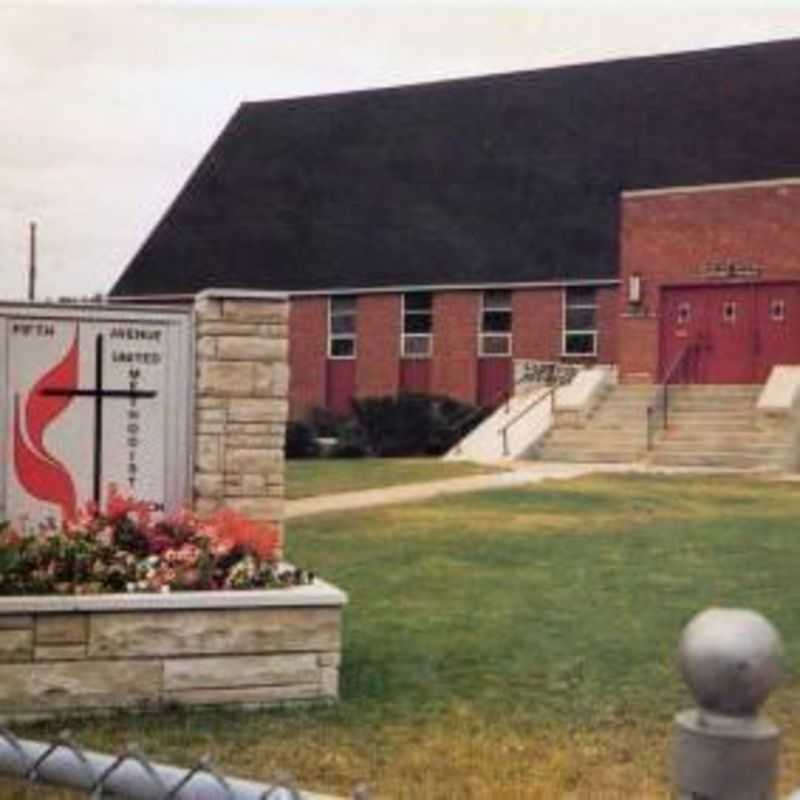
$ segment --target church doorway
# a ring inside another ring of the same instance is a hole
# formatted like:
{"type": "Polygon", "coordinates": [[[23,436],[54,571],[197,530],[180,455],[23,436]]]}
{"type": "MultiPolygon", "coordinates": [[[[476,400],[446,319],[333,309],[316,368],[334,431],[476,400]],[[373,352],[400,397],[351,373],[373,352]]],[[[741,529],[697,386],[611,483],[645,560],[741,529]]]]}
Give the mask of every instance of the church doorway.
{"type": "Polygon", "coordinates": [[[800,284],[792,282],[777,283],[721,284],[662,287],[660,326],[660,359],[659,380],[663,381],[675,364],[682,360],[683,378],[691,383],[726,384],[764,383],[775,364],[800,364],[800,284]]]}

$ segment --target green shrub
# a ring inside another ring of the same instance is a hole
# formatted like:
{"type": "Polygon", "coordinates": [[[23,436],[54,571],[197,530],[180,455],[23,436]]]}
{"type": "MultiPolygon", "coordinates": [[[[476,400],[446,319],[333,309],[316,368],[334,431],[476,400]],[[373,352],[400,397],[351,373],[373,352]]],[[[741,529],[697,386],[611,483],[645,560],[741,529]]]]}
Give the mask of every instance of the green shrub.
{"type": "Polygon", "coordinates": [[[353,401],[355,418],[363,433],[367,451],[376,456],[402,456],[439,455],[447,451],[455,442],[484,417],[485,413],[475,407],[446,397],[406,393],[395,396],[372,397],[353,401]]]}
{"type": "Polygon", "coordinates": [[[316,458],[320,453],[320,447],[317,441],[317,436],[313,427],[307,423],[294,421],[288,423],[286,431],[285,450],[285,458],[290,459],[316,458]]]}

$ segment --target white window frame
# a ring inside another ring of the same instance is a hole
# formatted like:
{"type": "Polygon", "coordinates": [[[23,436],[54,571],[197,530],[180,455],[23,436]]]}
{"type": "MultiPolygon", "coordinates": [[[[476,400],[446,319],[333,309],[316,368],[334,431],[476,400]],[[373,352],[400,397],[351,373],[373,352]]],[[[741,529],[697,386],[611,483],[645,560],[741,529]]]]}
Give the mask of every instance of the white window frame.
{"type": "Polygon", "coordinates": [[[401,311],[401,358],[408,359],[430,359],[433,355],[433,332],[434,296],[432,292],[422,291],[417,292],[403,292],[402,296],[401,311]],[[407,315],[430,316],[431,320],[431,332],[427,333],[405,333],[405,321],[407,315]],[[406,309],[406,297],[411,294],[426,294],[430,296],[431,300],[431,304],[430,309],[424,310],[406,309]],[[414,353],[406,351],[406,342],[410,340],[427,340],[427,351],[424,353],[414,353]]]}
{"type": "Polygon", "coordinates": [[[597,353],[598,333],[597,321],[598,315],[597,287],[581,286],[571,287],[567,286],[563,288],[562,315],[562,357],[575,358],[585,358],[596,357],[597,353]],[[595,327],[591,329],[567,329],[567,314],[569,309],[593,309],[595,313],[595,327]],[[569,352],[567,348],[568,337],[572,335],[592,335],[592,352],[569,352]],[[594,292],[593,303],[569,303],[569,291],[572,287],[583,291],[590,290],[594,292]]]}
{"type": "Polygon", "coordinates": [[[331,295],[328,299],[328,340],[327,351],[329,359],[342,360],[351,360],[357,358],[357,335],[356,331],[358,304],[358,297],[355,295],[331,295]],[[335,317],[342,317],[345,316],[351,316],[354,318],[353,333],[333,333],[333,321],[335,317]],[[341,340],[350,340],[353,344],[353,350],[352,354],[346,355],[333,355],[333,342],[341,340]],[[354,307],[346,312],[334,312],[334,302],[345,298],[352,298],[354,307]]]}
{"type": "Polygon", "coordinates": [[[513,291],[506,289],[492,289],[482,291],[481,307],[478,323],[478,351],[479,357],[492,358],[500,358],[511,357],[513,353],[513,291]],[[509,332],[484,331],[485,314],[492,311],[509,312],[511,322],[509,332]],[[502,353],[490,352],[485,352],[484,343],[487,338],[504,338],[506,342],[506,351],[502,353]],[[504,292],[508,293],[508,306],[487,305],[486,300],[488,292],[504,292]]]}

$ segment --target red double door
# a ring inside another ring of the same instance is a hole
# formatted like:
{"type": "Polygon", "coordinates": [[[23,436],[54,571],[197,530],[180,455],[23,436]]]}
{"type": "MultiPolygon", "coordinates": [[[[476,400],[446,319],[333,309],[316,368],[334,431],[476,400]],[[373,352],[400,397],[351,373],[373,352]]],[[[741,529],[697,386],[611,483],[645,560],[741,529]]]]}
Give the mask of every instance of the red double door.
{"type": "Polygon", "coordinates": [[[666,287],[662,289],[660,320],[660,364],[659,379],[663,380],[672,367],[681,360],[681,354],[690,346],[690,355],[684,361],[684,379],[691,383],[730,384],[762,383],[766,380],[772,367],[778,364],[800,364],[800,283],[781,283],[725,284],[666,287]]]}

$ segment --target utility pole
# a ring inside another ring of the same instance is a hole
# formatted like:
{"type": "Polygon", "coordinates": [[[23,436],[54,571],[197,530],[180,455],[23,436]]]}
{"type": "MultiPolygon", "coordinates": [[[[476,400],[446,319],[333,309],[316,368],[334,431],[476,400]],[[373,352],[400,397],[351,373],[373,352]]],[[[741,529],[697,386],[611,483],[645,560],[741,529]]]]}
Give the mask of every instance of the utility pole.
{"type": "Polygon", "coordinates": [[[35,299],[36,269],[36,232],[37,226],[36,222],[30,222],[30,240],[29,263],[28,288],[28,301],[32,303],[35,299]]]}

